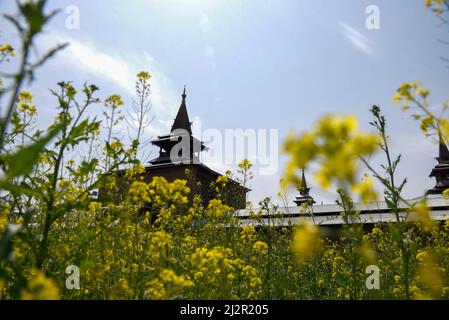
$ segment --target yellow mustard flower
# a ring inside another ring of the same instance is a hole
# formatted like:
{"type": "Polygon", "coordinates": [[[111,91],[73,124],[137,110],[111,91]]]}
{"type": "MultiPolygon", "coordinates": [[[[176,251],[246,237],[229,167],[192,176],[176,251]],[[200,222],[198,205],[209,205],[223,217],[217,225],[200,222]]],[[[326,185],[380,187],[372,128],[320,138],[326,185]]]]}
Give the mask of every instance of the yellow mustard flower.
{"type": "Polygon", "coordinates": [[[60,298],[59,291],[53,280],[45,276],[43,272],[39,270],[31,270],[31,276],[28,280],[28,283],[26,289],[23,289],[21,293],[21,299],[26,300],[57,300],[60,298]]]}
{"type": "Polygon", "coordinates": [[[300,264],[302,263],[314,254],[318,250],[319,246],[319,231],[317,226],[312,224],[305,223],[297,227],[294,233],[292,244],[292,249],[295,255],[296,261],[300,264]]]}
{"type": "Polygon", "coordinates": [[[267,243],[266,243],[262,241],[256,241],[253,246],[252,249],[257,253],[261,255],[266,255],[268,252],[268,247],[267,243]]]}

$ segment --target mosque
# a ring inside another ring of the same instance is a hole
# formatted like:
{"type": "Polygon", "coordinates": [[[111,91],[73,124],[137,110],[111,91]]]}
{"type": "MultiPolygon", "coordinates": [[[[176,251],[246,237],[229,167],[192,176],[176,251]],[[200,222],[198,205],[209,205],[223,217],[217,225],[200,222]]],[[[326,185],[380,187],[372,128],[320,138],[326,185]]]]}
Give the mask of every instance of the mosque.
{"type": "MultiPolygon", "coordinates": [[[[211,169],[200,161],[200,153],[207,150],[206,146],[192,135],[192,124],[189,119],[186,103],[186,92],[184,87],[181,103],[173,124],[169,133],[158,137],[150,143],[159,148],[159,156],[151,160],[145,168],[145,176],[144,180],[148,182],[155,176],[160,176],[165,178],[169,181],[173,181],[177,179],[183,179],[187,181],[187,185],[191,190],[190,195],[191,201],[195,195],[200,195],[202,200],[206,204],[215,197],[215,192],[211,185],[221,174],[211,169]]],[[[226,204],[236,209],[244,209],[246,206],[246,195],[249,189],[243,186],[238,182],[231,179],[227,180],[225,200],[226,204]]]]}
{"type": "MultiPolygon", "coordinates": [[[[159,136],[150,143],[159,148],[159,155],[153,159],[145,166],[144,181],[149,182],[156,176],[164,177],[169,181],[184,179],[191,191],[189,196],[191,202],[196,195],[200,195],[205,205],[216,196],[214,189],[210,186],[222,175],[208,167],[200,161],[200,153],[208,150],[203,142],[194,137],[192,133],[192,124],[189,119],[186,103],[186,92],[184,87],[180,106],[169,133],[159,136]]],[[[236,215],[241,221],[243,225],[257,225],[289,226],[297,224],[301,221],[308,220],[325,228],[340,228],[344,222],[341,215],[341,208],[336,204],[317,204],[312,197],[303,172],[302,177],[298,190],[299,194],[294,200],[295,206],[285,207],[277,207],[271,212],[264,212],[256,220],[252,211],[246,208],[246,195],[250,190],[234,180],[229,179],[226,189],[226,203],[236,209],[236,215]],[[308,204],[307,214],[303,208],[304,203],[308,204]]],[[[400,202],[400,219],[413,219],[413,215],[409,214],[410,205],[426,197],[431,219],[443,221],[449,219],[449,201],[443,195],[443,191],[449,188],[449,151],[444,139],[440,135],[437,163],[430,173],[430,177],[436,179],[436,185],[421,197],[400,202]]],[[[355,203],[354,210],[360,212],[358,216],[352,218],[354,223],[360,223],[368,226],[381,222],[396,222],[398,218],[390,209],[385,201],[378,201],[367,204],[355,203]]]]}

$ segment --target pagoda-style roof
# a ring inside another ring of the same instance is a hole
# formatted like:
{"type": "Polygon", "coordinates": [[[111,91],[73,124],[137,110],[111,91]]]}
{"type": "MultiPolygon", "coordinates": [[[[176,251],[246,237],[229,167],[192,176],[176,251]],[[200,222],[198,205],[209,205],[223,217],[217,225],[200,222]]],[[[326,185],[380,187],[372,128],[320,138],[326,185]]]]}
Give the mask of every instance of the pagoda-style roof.
{"type": "Polygon", "coordinates": [[[184,138],[190,138],[194,144],[197,144],[201,146],[201,151],[207,149],[203,142],[190,135],[188,135],[171,133],[169,134],[160,136],[159,135],[157,139],[152,141],[152,144],[161,148],[167,148],[165,149],[171,148],[184,138]]]}
{"type": "Polygon", "coordinates": [[[177,163],[181,162],[185,163],[192,162],[199,162],[199,153],[204,150],[207,149],[203,142],[193,137],[189,118],[186,105],[186,90],[184,86],[181,104],[178,111],[171,129],[170,133],[159,136],[155,140],[151,141],[152,144],[160,148],[159,156],[149,162],[154,165],[165,164],[172,164],[173,160],[170,156],[174,147],[178,145],[181,141],[184,143],[189,143],[190,153],[184,155],[177,153],[176,156],[177,157],[176,161],[177,163]]]}

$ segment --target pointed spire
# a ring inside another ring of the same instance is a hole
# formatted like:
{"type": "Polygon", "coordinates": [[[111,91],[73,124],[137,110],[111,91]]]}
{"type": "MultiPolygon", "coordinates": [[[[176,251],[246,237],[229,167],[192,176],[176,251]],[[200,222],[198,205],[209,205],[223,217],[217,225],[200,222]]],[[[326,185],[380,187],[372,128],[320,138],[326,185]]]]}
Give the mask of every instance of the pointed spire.
{"type": "Polygon", "coordinates": [[[440,132],[439,134],[439,151],[438,162],[441,163],[448,163],[449,161],[449,151],[445,142],[440,132]]]}
{"type": "Polygon", "coordinates": [[[299,187],[298,188],[299,191],[302,196],[308,195],[310,188],[307,187],[307,184],[305,176],[304,169],[302,169],[302,176],[299,187]]]}
{"type": "Polygon", "coordinates": [[[430,177],[434,177],[436,181],[435,187],[427,191],[427,194],[441,194],[445,190],[449,188],[449,151],[444,139],[439,132],[439,153],[437,158],[436,158],[438,162],[431,172],[430,177]]]}
{"type": "Polygon", "coordinates": [[[183,91],[181,104],[173,124],[171,131],[172,132],[176,129],[182,129],[188,131],[191,136],[192,133],[191,128],[191,124],[189,118],[186,105],[186,89],[184,85],[184,89],[183,91]]]}
{"type": "Polygon", "coordinates": [[[302,169],[302,177],[297,189],[299,190],[300,196],[297,196],[295,200],[293,201],[299,206],[300,206],[304,203],[309,203],[307,204],[311,205],[316,202],[314,200],[310,195],[309,192],[311,188],[308,187],[307,184],[305,176],[304,169],[302,169]]]}

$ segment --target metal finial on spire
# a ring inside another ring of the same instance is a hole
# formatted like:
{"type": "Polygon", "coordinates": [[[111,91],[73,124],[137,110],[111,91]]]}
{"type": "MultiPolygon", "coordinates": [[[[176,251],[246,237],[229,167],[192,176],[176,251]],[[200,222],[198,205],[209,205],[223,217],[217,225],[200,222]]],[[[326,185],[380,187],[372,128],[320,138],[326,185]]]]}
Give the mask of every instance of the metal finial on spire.
{"type": "Polygon", "coordinates": [[[184,87],[182,97],[182,101],[185,102],[186,96],[186,87],[184,84],[184,87]]]}

